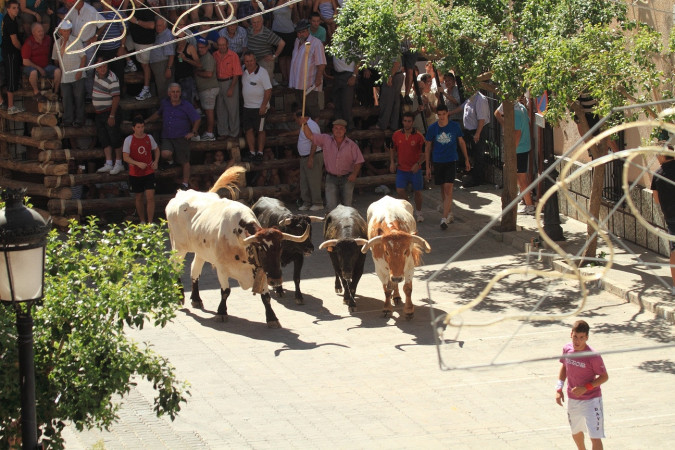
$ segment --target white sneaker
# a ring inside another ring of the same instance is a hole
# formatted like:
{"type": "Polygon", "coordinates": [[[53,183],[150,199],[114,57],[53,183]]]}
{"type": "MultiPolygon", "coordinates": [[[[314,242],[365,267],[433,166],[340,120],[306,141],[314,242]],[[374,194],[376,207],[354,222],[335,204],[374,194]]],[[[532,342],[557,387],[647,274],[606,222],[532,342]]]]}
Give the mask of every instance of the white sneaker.
{"type": "Polygon", "coordinates": [[[424,217],[421,211],[416,211],[415,214],[416,220],[419,224],[420,223],[424,221],[424,217]]]}
{"type": "Polygon", "coordinates": [[[298,207],[299,212],[300,211],[305,211],[309,210],[311,206],[306,204],[304,204],[298,207]]]}
{"type": "Polygon", "coordinates": [[[447,217],[446,220],[447,223],[449,224],[454,223],[454,216],[452,212],[450,212],[447,217]]]}
{"type": "Polygon", "coordinates": [[[141,92],[140,92],[138,96],[136,96],[136,100],[141,101],[146,100],[152,97],[151,92],[147,89],[143,88],[141,92]]]}
{"type": "Polygon", "coordinates": [[[9,107],[7,110],[7,114],[11,115],[26,111],[23,108],[15,105],[16,106],[9,107]]]}
{"type": "Polygon", "coordinates": [[[109,173],[113,169],[113,165],[107,164],[105,164],[105,165],[98,169],[97,172],[98,173],[109,173]]]}
{"type": "Polygon", "coordinates": [[[215,141],[216,139],[214,134],[212,133],[205,132],[205,133],[201,135],[200,140],[203,141],[215,141]]]}
{"type": "Polygon", "coordinates": [[[195,134],[190,140],[194,142],[199,142],[201,141],[201,137],[197,134],[195,134]]]}
{"type": "Polygon", "coordinates": [[[536,210],[536,209],[534,205],[528,205],[530,206],[526,206],[518,210],[518,214],[525,215],[534,215],[536,210]]]}
{"type": "Polygon", "coordinates": [[[324,209],[324,206],[322,205],[313,205],[308,209],[311,211],[319,211],[324,209]]]}
{"type": "Polygon", "coordinates": [[[442,230],[446,230],[448,227],[447,221],[446,218],[441,218],[440,223],[440,227],[442,230]]]}
{"type": "Polygon", "coordinates": [[[124,71],[126,73],[135,72],[138,70],[136,66],[133,61],[129,60],[126,65],[124,71]]]}
{"type": "Polygon", "coordinates": [[[116,175],[125,171],[123,164],[119,163],[121,164],[115,164],[113,168],[111,169],[109,173],[112,175],[116,175]]]}

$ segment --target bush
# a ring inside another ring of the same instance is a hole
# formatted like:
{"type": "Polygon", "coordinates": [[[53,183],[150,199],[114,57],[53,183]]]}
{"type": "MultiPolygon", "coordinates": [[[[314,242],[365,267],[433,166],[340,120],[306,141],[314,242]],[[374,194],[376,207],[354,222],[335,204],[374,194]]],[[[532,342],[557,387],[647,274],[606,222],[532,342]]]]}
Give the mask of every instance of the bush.
{"type": "MultiPolygon", "coordinates": [[[[177,283],[183,266],[173,259],[168,248],[164,222],[160,226],[127,224],[100,230],[95,219],[91,217],[85,226],[73,222],[65,235],[53,231],[48,235],[44,299],[42,306],[33,308],[37,414],[37,420],[45,447],[62,448],[64,444],[61,435],[66,421],[72,421],[78,430],[95,427],[107,429],[117,419],[118,401],[112,397],[128,393],[136,377],[147,379],[157,392],[153,409],[159,415],[168,414],[173,421],[188,394],[186,383],[178,380],[168,360],[153,352],[147,345],[132,341],[124,334],[125,327],[142,329],[147,322],[163,327],[172,319],[183,297],[182,287],[177,283]]],[[[17,336],[14,314],[7,308],[0,316],[0,448],[7,448],[12,440],[20,437],[20,396],[17,336]]]]}

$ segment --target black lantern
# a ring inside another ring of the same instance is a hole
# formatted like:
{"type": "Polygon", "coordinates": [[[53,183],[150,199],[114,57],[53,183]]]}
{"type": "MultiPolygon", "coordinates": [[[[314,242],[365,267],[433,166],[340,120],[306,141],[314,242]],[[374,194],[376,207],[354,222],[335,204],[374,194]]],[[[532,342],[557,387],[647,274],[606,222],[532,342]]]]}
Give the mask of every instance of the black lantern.
{"type": "Polygon", "coordinates": [[[2,191],[1,196],[5,203],[5,208],[0,211],[0,302],[14,307],[17,317],[21,398],[21,410],[22,448],[31,450],[38,448],[37,438],[34,361],[33,344],[33,322],[31,311],[33,304],[41,301],[43,294],[46,237],[51,224],[47,222],[35,211],[23,205],[26,189],[8,189],[2,191]]]}

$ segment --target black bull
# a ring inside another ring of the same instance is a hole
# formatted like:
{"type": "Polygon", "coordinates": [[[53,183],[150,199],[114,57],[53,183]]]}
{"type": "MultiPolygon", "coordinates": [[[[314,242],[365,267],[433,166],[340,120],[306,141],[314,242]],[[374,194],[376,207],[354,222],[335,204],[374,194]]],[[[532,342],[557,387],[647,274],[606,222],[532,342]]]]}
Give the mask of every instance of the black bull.
{"type": "Polygon", "coordinates": [[[361,250],[362,246],[367,242],[367,223],[355,208],[340,205],[325,217],[324,230],[324,241],[319,248],[326,249],[329,253],[335,273],[335,287],[336,293],[344,292],[344,301],[348,306],[350,312],[355,312],[356,306],[354,298],[359,281],[363,273],[366,256],[361,250]]]}
{"type": "MultiPolygon", "coordinates": [[[[252,209],[262,227],[274,227],[285,233],[296,235],[302,235],[309,226],[310,232],[309,236],[304,242],[297,242],[283,241],[281,255],[281,265],[285,266],[292,262],[294,263],[293,278],[295,286],[295,300],[297,304],[303,304],[303,297],[300,288],[301,271],[304,263],[304,256],[309,255],[313,252],[314,247],[311,241],[311,222],[322,221],[322,217],[294,214],[286,207],[284,203],[276,199],[267,197],[262,197],[253,205],[252,209]]],[[[275,286],[277,296],[283,296],[283,286],[275,286]]]]}

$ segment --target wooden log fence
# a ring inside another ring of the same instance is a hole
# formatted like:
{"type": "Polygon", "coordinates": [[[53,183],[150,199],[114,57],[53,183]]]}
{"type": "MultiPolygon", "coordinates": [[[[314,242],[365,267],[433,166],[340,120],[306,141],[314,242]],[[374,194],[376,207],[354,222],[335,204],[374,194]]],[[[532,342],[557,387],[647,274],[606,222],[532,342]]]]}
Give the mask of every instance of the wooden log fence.
{"type": "Polygon", "coordinates": [[[37,140],[31,137],[26,137],[11,133],[4,132],[0,132],[0,141],[10,143],[14,143],[26,146],[33,147],[43,150],[54,150],[61,149],[62,145],[60,140],[37,140]]]}
{"type": "Polygon", "coordinates": [[[42,126],[52,127],[57,125],[58,120],[55,114],[47,114],[49,113],[38,114],[26,111],[21,112],[13,115],[9,115],[6,110],[0,110],[0,118],[5,119],[9,119],[21,122],[25,122],[32,123],[42,126]]]}
{"type": "Polygon", "coordinates": [[[5,177],[0,177],[0,187],[13,189],[26,188],[26,195],[33,197],[43,197],[61,199],[69,199],[73,196],[70,187],[64,187],[51,189],[46,187],[42,184],[15,180],[9,179],[5,177]]]}
{"type": "Polygon", "coordinates": [[[9,159],[0,159],[0,168],[31,174],[56,175],[66,175],[68,172],[68,164],[61,164],[47,163],[41,164],[34,161],[17,161],[9,159]]]}

